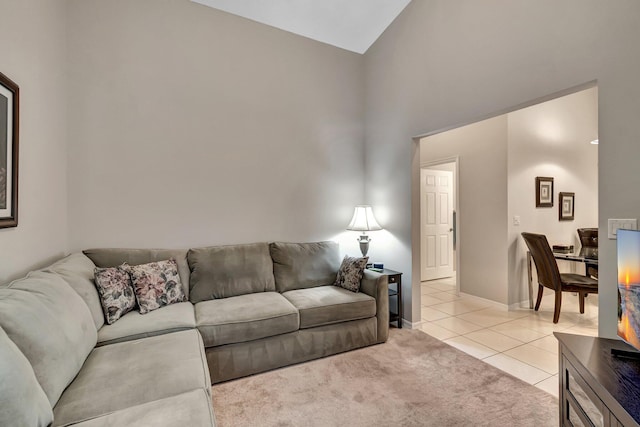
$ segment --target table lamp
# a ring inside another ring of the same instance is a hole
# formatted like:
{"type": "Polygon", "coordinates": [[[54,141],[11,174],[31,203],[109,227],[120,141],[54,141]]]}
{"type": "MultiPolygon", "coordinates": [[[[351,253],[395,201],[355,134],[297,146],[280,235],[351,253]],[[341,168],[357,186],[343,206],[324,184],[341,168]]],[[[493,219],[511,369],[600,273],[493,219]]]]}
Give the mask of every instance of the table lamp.
{"type": "Polygon", "coordinates": [[[359,205],[355,207],[353,216],[346,230],[357,231],[362,231],[362,235],[360,235],[358,240],[362,256],[365,257],[368,251],[370,239],[364,232],[369,231],[382,230],[382,228],[377,222],[373,214],[371,206],[365,205],[359,205]]]}

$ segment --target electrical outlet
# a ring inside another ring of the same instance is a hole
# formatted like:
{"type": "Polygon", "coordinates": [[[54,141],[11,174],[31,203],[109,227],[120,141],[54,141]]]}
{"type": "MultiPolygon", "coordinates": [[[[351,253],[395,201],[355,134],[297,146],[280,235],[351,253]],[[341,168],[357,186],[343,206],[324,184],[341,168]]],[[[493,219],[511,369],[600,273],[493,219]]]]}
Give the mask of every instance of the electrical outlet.
{"type": "Polygon", "coordinates": [[[638,228],[637,223],[637,219],[608,219],[608,238],[615,240],[617,237],[617,229],[637,230],[638,228]]]}
{"type": "Polygon", "coordinates": [[[520,216],[514,216],[513,219],[513,225],[516,226],[520,226],[520,216]]]}

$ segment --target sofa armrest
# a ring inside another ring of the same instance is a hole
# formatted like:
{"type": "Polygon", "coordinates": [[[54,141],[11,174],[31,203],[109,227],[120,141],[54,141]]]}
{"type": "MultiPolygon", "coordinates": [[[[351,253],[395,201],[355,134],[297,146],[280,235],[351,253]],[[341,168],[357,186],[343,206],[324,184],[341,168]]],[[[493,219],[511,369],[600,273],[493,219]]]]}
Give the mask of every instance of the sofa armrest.
{"type": "Polygon", "coordinates": [[[361,284],[360,291],[376,299],[377,333],[377,342],[381,343],[387,341],[389,330],[389,308],[388,285],[388,276],[369,270],[365,270],[361,284]]]}

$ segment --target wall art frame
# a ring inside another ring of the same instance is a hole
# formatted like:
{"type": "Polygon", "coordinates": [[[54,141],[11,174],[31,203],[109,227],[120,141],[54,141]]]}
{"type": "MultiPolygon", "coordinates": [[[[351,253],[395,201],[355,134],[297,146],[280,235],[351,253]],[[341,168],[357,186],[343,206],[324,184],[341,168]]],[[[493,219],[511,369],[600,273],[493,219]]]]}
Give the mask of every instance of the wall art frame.
{"type": "Polygon", "coordinates": [[[559,221],[570,221],[574,220],[575,204],[575,193],[571,192],[559,192],[559,221]]]}
{"type": "Polygon", "coordinates": [[[536,207],[553,207],[554,203],[553,197],[554,191],[553,192],[554,178],[552,177],[536,177],[535,181],[536,183],[536,207]]]}
{"type": "Polygon", "coordinates": [[[19,86],[5,75],[0,72],[0,228],[17,227],[18,223],[18,198],[19,120],[19,86]]]}

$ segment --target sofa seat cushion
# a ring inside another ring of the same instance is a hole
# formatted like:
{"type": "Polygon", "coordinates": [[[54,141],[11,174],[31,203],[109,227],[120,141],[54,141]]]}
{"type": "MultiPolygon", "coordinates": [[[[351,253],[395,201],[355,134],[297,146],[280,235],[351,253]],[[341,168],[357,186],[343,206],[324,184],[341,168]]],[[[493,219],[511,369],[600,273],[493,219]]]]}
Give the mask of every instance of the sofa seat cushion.
{"type": "Polygon", "coordinates": [[[255,340],[271,336],[283,334],[298,330],[299,326],[299,317],[298,312],[292,304],[280,294],[275,292],[261,292],[226,298],[200,302],[195,305],[196,324],[203,337],[205,347],[210,347],[255,340]]]}
{"type": "Polygon", "coordinates": [[[210,394],[204,389],[198,389],[189,392],[116,411],[109,414],[78,423],[73,426],[90,427],[104,427],[141,425],[159,427],[180,427],[184,426],[195,427],[208,427],[215,426],[215,420],[212,409],[210,394]]]}
{"type": "Polygon", "coordinates": [[[56,274],[39,271],[30,273],[24,278],[14,281],[4,288],[0,288],[0,326],[26,357],[32,366],[37,379],[48,398],[51,406],[55,405],[63,391],[80,370],[97,341],[97,334],[91,313],[84,301],[67,283],[64,279],[56,274]]]}
{"type": "Polygon", "coordinates": [[[206,389],[210,387],[209,373],[201,337],[197,330],[189,330],[98,347],[93,350],[75,379],[63,393],[54,409],[54,426],[66,425],[113,413],[117,411],[198,389],[206,389]]]}
{"type": "Polygon", "coordinates": [[[133,340],[153,336],[189,329],[194,329],[196,325],[193,305],[189,302],[184,302],[169,305],[142,315],[137,311],[132,311],[127,313],[112,325],[105,324],[98,332],[98,346],[102,345],[133,340]]]}
{"type": "Polygon", "coordinates": [[[34,372],[29,362],[0,327],[0,426],[29,426],[46,427],[53,421],[53,414],[49,400],[37,380],[34,372]]]}
{"type": "Polygon", "coordinates": [[[374,298],[363,293],[355,293],[336,286],[322,286],[313,288],[301,289],[286,292],[281,294],[296,307],[300,314],[300,329],[372,317],[376,315],[376,302],[374,298]]]}

